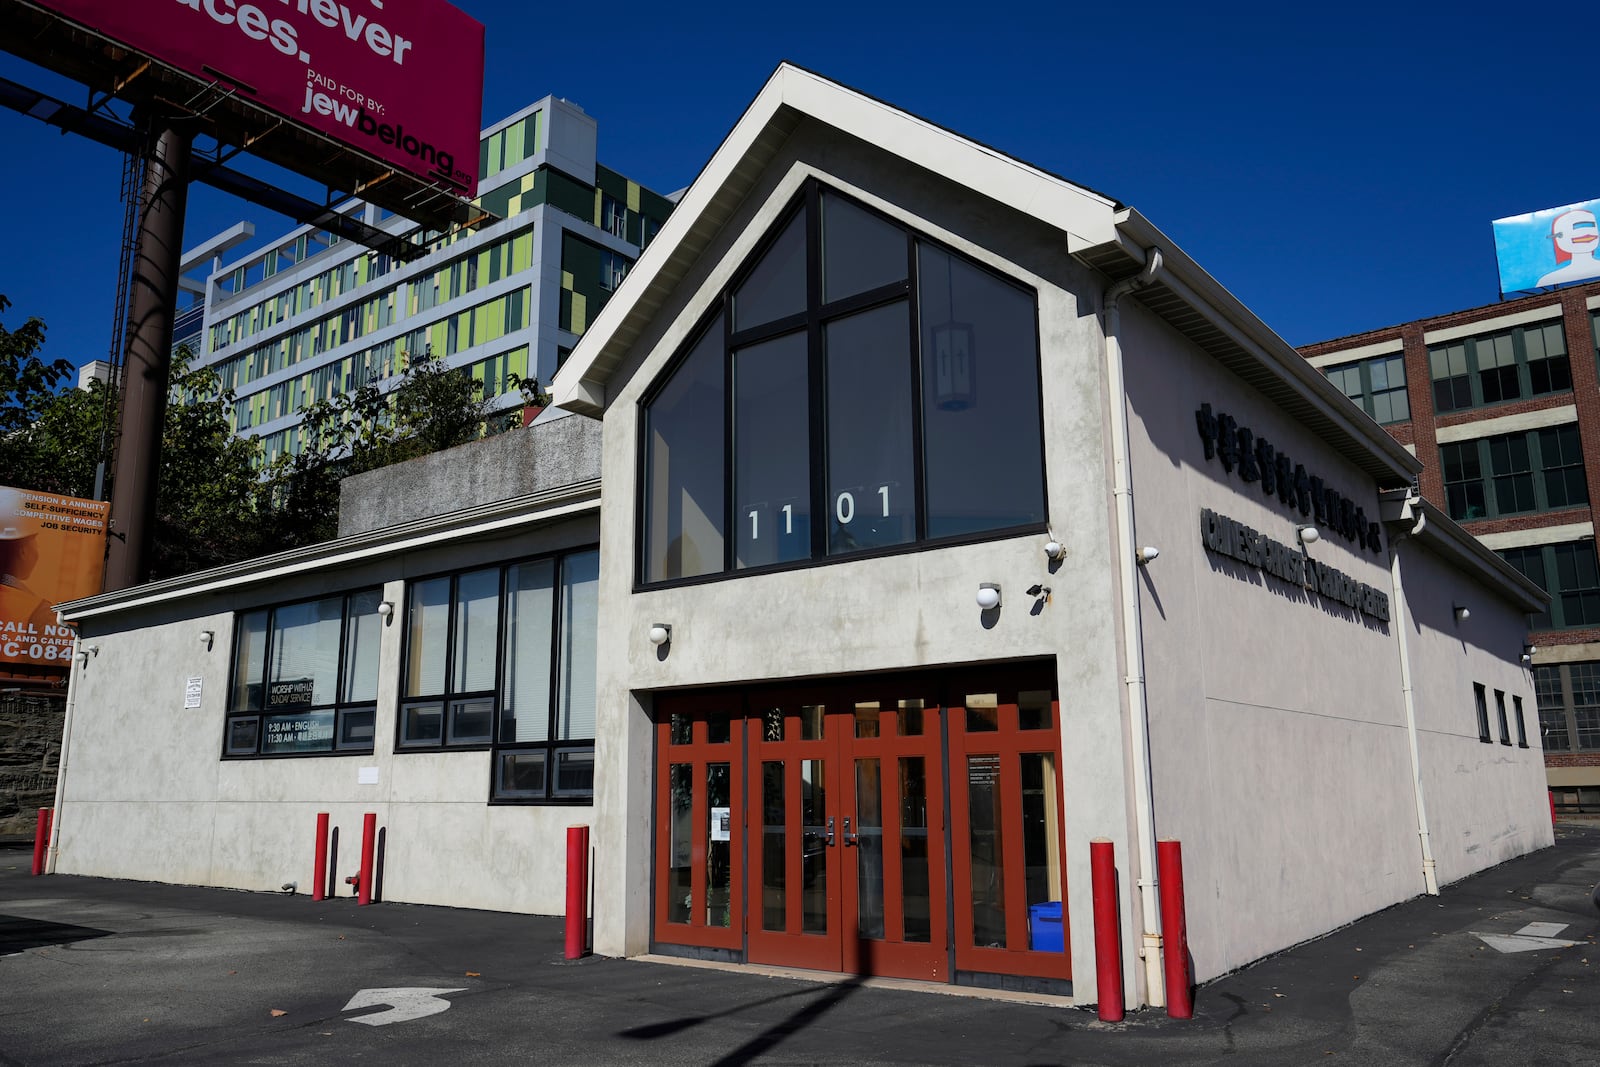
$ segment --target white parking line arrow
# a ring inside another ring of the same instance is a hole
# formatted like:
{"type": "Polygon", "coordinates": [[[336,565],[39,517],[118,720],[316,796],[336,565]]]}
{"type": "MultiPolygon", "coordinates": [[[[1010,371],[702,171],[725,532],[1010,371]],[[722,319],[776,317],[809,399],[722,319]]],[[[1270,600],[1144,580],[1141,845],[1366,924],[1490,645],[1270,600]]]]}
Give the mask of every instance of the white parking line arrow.
{"type": "Polygon", "coordinates": [[[346,1020],[350,1022],[378,1026],[417,1019],[447,1011],[452,1004],[443,995],[465,990],[462,988],[443,988],[404,987],[396,988],[365,989],[357,992],[342,1010],[347,1011],[389,1004],[389,1010],[346,1020]]]}
{"type": "Polygon", "coordinates": [[[1569,947],[1578,943],[1573,941],[1558,939],[1551,936],[1564,930],[1569,923],[1530,923],[1512,935],[1475,933],[1485,943],[1503,953],[1511,953],[1569,947]]]}

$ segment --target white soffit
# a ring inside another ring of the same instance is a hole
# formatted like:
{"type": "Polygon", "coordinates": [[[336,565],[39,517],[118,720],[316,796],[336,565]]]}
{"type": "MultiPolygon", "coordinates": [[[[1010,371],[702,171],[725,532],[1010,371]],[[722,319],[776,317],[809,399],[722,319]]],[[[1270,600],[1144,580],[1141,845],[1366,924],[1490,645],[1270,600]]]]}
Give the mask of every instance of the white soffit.
{"type": "Polygon", "coordinates": [[[664,299],[738,207],[791,132],[804,120],[812,120],[904,159],[1062,231],[1069,249],[1102,244],[1115,238],[1115,201],[787,62],[780,65],[682,197],[673,213],[550,383],[554,405],[596,418],[604,412],[609,380],[664,299]]]}

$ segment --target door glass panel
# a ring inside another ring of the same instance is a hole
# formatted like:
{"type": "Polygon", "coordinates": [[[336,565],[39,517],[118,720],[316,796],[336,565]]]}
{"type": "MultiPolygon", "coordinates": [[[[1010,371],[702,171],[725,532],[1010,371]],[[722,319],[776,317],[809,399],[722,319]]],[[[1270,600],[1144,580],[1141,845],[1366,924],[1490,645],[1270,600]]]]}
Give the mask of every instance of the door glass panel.
{"type": "Polygon", "coordinates": [[[996,755],[972,755],[967,758],[967,779],[969,814],[969,836],[972,913],[973,917],[972,942],[976,947],[1006,947],[1003,857],[1001,834],[1003,813],[1000,785],[1000,757],[996,755]]]}
{"type": "Polygon", "coordinates": [[[715,927],[728,927],[731,923],[731,820],[729,763],[708,763],[707,770],[708,842],[706,858],[707,911],[704,925],[715,927]]]}
{"type": "Polygon", "coordinates": [[[1019,728],[1023,730],[1044,730],[1052,728],[1051,695],[1047,689],[1039,691],[1022,691],[1018,696],[1019,728]]]}
{"type": "Polygon", "coordinates": [[[762,929],[772,931],[783,931],[786,927],[786,889],[787,879],[785,842],[786,800],[783,761],[766,761],[762,766],[762,929]]]}
{"type": "Polygon", "coordinates": [[[879,710],[880,706],[877,702],[857,704],[855,710],[855,738],[875,738],[880,736],[879,717],[879,710]]]}
{"type": "Polygon", "coordinates": [[[669,922],[686,923],[690,922],[692,886],[692,808],[693,764],[671,764],[669,773],[671,808],[671,844],[669,862],[667,916],[669,922]]]}
{"type": "Polygon", "coordinates": [[[999,716],[995,698],[991,696],[967,696],[966,729],[967,733],[994,732],[999,729],[999,716]]]}
{"type": "Polygon", "coordinates": [[[731,730],[732,714],[725,712],[716,712],[707,716],[707,742],[713,744],[729,743],[731,737],[731,730]]]}
{"type": "Polygon", "coordinates": [[[803,826],[801,928],[804,933],[826,933],[828,929],[827,869],[828,860],[826,820],[829,814],[826,793],[825,760],[806,760],[800,762],[801,784],[801,817],[803,826]]]}
{"type": "Polygon", "coordinates": [[[858,843],[857,872],[859,931],[863,938],[884,939],[884,895],[882,785],[879,759],[861,759],[856,761],[856,803],[858,843]]]}
{"type": "Polygon", "coordinates": [[[1059,810],[1054,754],[1049,753],[1022,753],[1021,772],[1024,872],[1029,913],[1029,948],[1036,951],[1064,952],[1059,810]]]}
{"type": "Polygon", "coordinates": [[[900,701],[897,716],[898,736],[921,736],[923,732],[923,715],[924,707],[922,701],[900,701]]]}
{"type": "Polygon", "coordinates": [[[670,717],[670,744],[675,745],[688,744],[692,742],[692,720],[689,716],[673,713],[670,717]]]}
{"type": "Polygon", "coordinates": [[[800,728],[801,732],[800,741],[822,740],[824,734],[824,720],[826,708],[822,705],[804,705],[799,710],[800,728]]]}
{"type": "Polygon", "coordinates": [[[769,708],[763,714],[763,727],[762,740],[768,742],[779,742],[783,740],[785,731],[783,710],[779,708],[769,708]]]}
{"type": "Polygon", "coordinates": [[[930,943],[932,924],[928,815],[928,790],[924,757],[903,757],[899,761],[900,785],[900,863],[903,902],[903,941],[930,943]]]}

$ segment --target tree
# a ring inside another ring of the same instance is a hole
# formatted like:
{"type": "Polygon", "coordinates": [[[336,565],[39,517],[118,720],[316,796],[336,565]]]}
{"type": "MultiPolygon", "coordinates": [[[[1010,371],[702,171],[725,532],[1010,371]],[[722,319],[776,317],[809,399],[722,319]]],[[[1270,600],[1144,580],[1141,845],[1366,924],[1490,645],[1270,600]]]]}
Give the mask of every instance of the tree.
{"type": "MultiPolygon", "coordinates": [[[[67,360],[46,361],[40,354],[45,340],[46,325],[36,317],[30,317],[14,332],[0,323],[0,483],[32,488],[53,469],[55,458],[36,440],[33,430],[46,410],[54,403],[61,382],[70,378],[73,368],[67,360]]],[[[13,305],[4,294],[0,294],[0,315],[13,305]]]]}

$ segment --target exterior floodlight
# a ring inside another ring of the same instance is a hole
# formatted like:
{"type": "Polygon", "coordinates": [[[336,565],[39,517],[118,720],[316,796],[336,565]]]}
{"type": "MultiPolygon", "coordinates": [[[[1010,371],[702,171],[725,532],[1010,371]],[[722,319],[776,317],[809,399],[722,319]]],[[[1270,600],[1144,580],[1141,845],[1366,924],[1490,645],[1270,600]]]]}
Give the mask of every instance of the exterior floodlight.
{"type": "Polygon", "coordinates": [[[1145,546],[1137,549],[1135,553],[1135,559],[1139,565],[1146,565],[1156,559],[1160,554],[1159,548],[1152,546],[1145,546]]]}
{"type": "Polygon", "coordinates": [[[1470,618],[1470,610],[1467,606],[1459,604],[1453,604],[1453,612],[1458,622],[1465,621],[1470,618]]]}
{"type": "Polygon", "coordinates": [[[1058,561],[1065,557],[1065,547],[1059,542],[1053,539],[1047,542],[1044,547],[1044,552],[1048,559],[1052,561],[1058,561]]]}
{"type": "Polygon", "coordinates": [[[981,583],[976,596],[976,603],[981,609],[986,611],[998,608],[1001,603],[1001,589],[999,585],[994,583],[981,583]]]}
{"type": "Polygon", "coordinates": [[[1308,545],[1317,542],[1320,538],[1320,531],[1314,525],[1308,524],[1299,524],[1296,528],[1299,541],[1303,545],[1308,545]]]}
{"type": "Polygon", "coordinates": [[[657,623],[650,627],[648,633],[648,639],[652,645],[659,647],[668,643],[671,638],[672,627],[668,624],[657,623]]]}
{"type": "Polygon", "coordinates": [[[213,630],[206,629],[199,632],[198,637],[199,642],[203,645],[206,651],[211,651],[215,635],[213,630]]]}
{"type": "Polygon", "coordinates": [[[379,616],[387,620],[393,615],[394,607],[393,603],[389,601],[381,601],[376,610],[379,616]]]}

